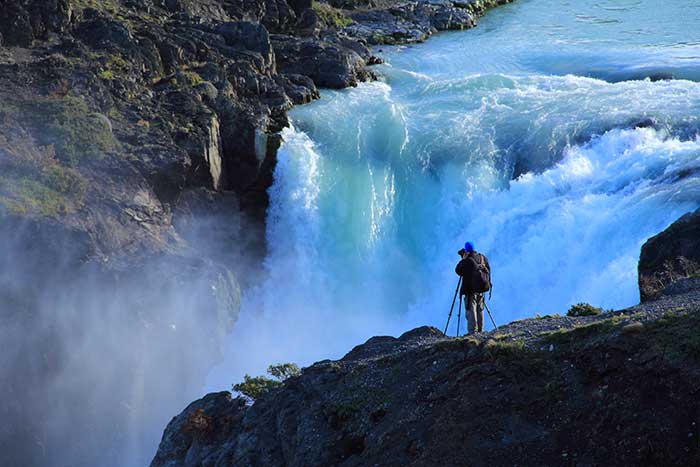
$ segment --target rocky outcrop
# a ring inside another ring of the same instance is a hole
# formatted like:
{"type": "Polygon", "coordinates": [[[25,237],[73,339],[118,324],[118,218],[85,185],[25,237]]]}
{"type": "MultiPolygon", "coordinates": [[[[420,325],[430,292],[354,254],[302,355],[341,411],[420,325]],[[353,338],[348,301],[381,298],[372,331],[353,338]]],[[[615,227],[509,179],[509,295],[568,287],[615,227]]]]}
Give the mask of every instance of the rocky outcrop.
{"type": "Polygon", "coordinates": [[[272,41],[276,54],[278,70],[288,75],[307,75],[318,87],[333,88],[342,88],[356,86],[359,82],[367,80],[374,76],[364,68],[365,60],[370,57],[369,50],[361,44],[357,45],[364,57],[355,51],[342,45],[315,39],[278,35],[272,35],[272,41]]]}
{"type": "Polygon", "coordinates": [[[370,44],[396,44],[422,42],[437,31],[467,29],[476,26],[476,18],[480,16],[488,9],[511,2],[513,0],[475,0],[463,1],[433,0],[395,3],[378,2],[382,7],[372,9],[362,8],[355,9],[353,3],[342,0],[330,2],[335,5],[340,5],[344,8],[351,8],[348,14],[355,22],[344,29],[352,37],[360,37],[370,44]]]}
{"type": "Polygon", "coordinates": [[[682,283],[684,279],[700,276],[700,209],[689,213],[678,220],[661,233],[649,239],[642,247],[638,268],[639,288],[642,302],[657,298],[664,293],[674,293],[674,288],[682,290],[682,283]]]}
{"type": "Polygon", "coordinates": [[[250,405],[226,392],[211,394],[191,404],[169,423],[151,466],[368,466],[607,465],[693,465],[699,462],[697,379],[700,374],[700,354],[695,329],[700,323],[700,287],[690,294],[595,317],[576,318],[552,316],[516,322],[479,337],[448,339],[436,328],[418,328],[399,337],[374,337],[337,361],[320,361],[250,405]]]}

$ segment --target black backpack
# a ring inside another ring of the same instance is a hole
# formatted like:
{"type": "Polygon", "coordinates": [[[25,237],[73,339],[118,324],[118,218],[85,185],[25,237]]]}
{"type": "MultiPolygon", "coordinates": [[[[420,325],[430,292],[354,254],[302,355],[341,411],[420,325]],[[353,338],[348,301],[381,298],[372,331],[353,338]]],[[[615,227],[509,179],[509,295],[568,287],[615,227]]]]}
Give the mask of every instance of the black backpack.
{"type": "Polygon", "coordinates": [[[463,261],[464,266],[463,275],[464,284],[463,289],[467,290],[471,293],[483,293],[490,290],[491,283],[489,270],[486,266],[486,262],[482,254],[470,254],[463,261]]]}

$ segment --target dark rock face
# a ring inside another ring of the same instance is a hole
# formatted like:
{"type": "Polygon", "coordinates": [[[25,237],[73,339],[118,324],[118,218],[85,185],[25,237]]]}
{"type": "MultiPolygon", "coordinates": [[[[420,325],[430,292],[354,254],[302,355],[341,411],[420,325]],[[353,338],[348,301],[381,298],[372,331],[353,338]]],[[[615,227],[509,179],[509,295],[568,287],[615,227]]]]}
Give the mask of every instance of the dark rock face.
{"type": "Polygon", "coordinates": [[[335,88],[342,88],[356,86],[359,82],[368,80],[372,75],[364,68],[365,62],[359,54],[352,50],[339,45],[319,40],[275,35],[272,40],[277,59],[278,70],[284,74],[299,75],[307,75],[318,87],[335,88]]]}
{"type": "MultiPolygon", "coordinates": [[[[46,39],[51,32],[63,32],[67,27],[71,19],[72,9],[70,0],[24,0],[20,1],[4,0],[0,2],[0,32],[6,45],[15,46],[29,46],[34,39],[46,39]]],[[[4,42],[0,40],[0,45],[4,42]]]]}
{"type": "Polygon", "coordinates": [[[642,247],[638,269],[640,294],[642,302],[656,298],[665,292],[672,292],[670,286],[687,278],[700,275],[700,209],[684,216],[658,235],[649,239],[642,247]]]}
{"type": "Polygon", "coordinates": [[[578,465],[694,465],[700,461],[695,416],[700,406],[695,396],[700,365],[695,329],[700,323],[698,288],[685,296],[590,318],[547,317],[516,322],[479,337],[447,339],[435,328],[420,328],[398,337],[374,337],[340,360],[318,362],[249,406],[225,393],[210,394],[193,403],[169,423],[151,467],[249,465],[313,466],[407,466],[561,465],[571,460],[578,465]],[[687,304],[679,313],[679,303],[687,304]]]}

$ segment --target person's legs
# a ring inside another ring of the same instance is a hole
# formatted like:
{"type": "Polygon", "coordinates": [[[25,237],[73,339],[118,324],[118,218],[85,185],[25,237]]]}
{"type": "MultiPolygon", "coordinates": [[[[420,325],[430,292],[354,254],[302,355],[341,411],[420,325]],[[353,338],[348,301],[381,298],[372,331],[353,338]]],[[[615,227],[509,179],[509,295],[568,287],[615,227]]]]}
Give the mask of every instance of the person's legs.
{"type": "Polygon", "coordinates": [[[485,305],[484,300],[484,294],[480,293],[478,294],[473,294],[476,296],[474,300],[476,303],[476,308],[475,312],[476,316],[476,322],[477,332],[483,332],[484,312],[485,305]]]}
{"type": "Polygon", "coordinates": [[[467,297],[465,309],[465,314],[467,319],[468,327],[468,333],[472,334],[476,331],[477,325],[477,302],[475,294],[469,293],[467,297]]]}

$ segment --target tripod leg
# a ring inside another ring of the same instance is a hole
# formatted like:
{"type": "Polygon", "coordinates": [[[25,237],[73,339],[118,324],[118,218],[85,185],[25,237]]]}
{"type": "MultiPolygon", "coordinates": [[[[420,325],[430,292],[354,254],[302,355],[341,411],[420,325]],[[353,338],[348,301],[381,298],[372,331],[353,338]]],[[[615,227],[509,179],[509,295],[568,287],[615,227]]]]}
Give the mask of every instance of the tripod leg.
{"type": "Polygon", "coordinates": [[[447,331],[452,314],[457,295],[459,291],[462,279],[461,275],[460,277],[455,292],[450,310],[444,332],[443,333],[446,337],[446,331],[447,331]]]}
{"type": "Polygon", "coordinates": [[[497,326],[493,317],[491,311],[485,301],[484,300],[484,304],[486,308],[486,309],[494,327],[494,329],[497,329],[497,326]]]}
{"type": "MultiPolygon", "coordinates": [[[[461,320],[461,313],[462,301],[462,297],[461,294],[459,298],[458,313],[458,318],[457,333],[456,337],[459,337],[460,333],[459,332],[461,320]]],[[[465,312],[466,314],[466,309],[465,312]]]]}

